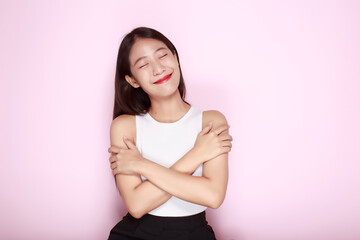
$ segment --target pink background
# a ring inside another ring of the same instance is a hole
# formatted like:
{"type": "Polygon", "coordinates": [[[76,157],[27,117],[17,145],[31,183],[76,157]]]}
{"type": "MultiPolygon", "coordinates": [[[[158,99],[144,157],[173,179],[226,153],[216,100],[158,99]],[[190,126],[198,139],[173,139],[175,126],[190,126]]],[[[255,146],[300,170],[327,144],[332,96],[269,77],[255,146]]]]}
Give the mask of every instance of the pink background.
{"type": "Polygon", "coordinates": [[[216,210],[208,210],[209,221],[215,230],[219,239],[256,240],[360,240],[360,147],[360,1],[135,1],[41,1],[0,1],[0,72],[0,105],[1,109],[0,140],[0,188],[0,239],[87,239],[91,240],[106,239],[110,230],[125,212],[108,164],[109,128],[112,116],[114,76],[117,51],[123,35],[139,25],[156,28],[170,38],[178,49],[188,91],[188,101],[202,109],[217,109],[226,114],[234,140],[230,160],[230,176],[227,196],[222,206],[216,210]]]}

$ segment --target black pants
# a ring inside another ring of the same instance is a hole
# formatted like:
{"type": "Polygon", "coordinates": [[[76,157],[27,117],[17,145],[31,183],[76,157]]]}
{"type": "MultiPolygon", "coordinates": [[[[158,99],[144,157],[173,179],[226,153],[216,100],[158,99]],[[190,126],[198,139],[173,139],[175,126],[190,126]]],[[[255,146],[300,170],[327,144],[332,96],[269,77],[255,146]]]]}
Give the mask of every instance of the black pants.
{"type": "Polygon", "coordinates": [[[147,214],[139,219],[134,218],[128,213],[118,224],[114,226],[110,233],[108,240],[181,240],[212,240],[216,239],[212,228],[206,222],[205,211],[195,215],[183,217],[160,217],[147,214]]]}

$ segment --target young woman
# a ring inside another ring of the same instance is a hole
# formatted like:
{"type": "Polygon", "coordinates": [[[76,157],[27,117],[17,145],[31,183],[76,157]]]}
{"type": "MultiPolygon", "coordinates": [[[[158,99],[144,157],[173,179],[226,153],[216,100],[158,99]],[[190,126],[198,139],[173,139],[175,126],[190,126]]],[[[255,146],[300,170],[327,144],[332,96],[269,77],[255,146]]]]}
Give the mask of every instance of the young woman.
{"type": "Polygon", "coordinates": [[[150,28],[141,27],[133,30],[124,37],[119,49],[115,80],[115,104],[110,133],[111,137],[110,158],[111,168],[118,188],[129,213],[112,229],[109,236],[109,240],[118,239],[215,239],[214,232],[205,219],[205,211],[207,207],[218,208],[224,200],[228,178],[228,152],[230,151],[232,138],[229,134],[227,121],[219,111],[201,111],[185,101],[185,86],[181,70],[178,53],[173,44],[162,33],[150,28]]]}

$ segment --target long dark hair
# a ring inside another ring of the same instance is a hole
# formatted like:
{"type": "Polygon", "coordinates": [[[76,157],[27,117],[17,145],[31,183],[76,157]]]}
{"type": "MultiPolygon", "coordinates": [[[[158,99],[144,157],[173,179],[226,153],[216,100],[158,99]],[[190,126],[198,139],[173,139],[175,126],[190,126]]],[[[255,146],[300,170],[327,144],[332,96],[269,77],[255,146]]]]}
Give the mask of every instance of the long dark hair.
{"type": "Polygon", "coordinates": [[[175,53],[179,63],[180,75],[180,82],[178,87],[181,97],[184,101],[186,90],[184,81],[180,65],[179,56],[175,47],[168,38],[159,32],[153,29],[145,27],[138,27],[133,30],[124,37],[119,48],[115,76],[115,96],[113,114],[113,119],[120,115],[124,114],[137,115],[147,113],[151,105],[149,96],[145,93],[141,87],[137,88],[133,88],[125,79],[126,74],[132,77],[129,58],[130,50],[137,39],[148,38],[159,40],[165,44],[174,55],[175,53]]]}

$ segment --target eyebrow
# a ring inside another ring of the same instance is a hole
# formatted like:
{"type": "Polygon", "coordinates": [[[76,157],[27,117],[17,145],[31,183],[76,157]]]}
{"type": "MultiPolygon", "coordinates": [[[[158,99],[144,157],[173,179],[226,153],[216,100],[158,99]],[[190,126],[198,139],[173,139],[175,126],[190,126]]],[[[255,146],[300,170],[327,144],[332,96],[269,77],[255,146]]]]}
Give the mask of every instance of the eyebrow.
{"type": "MultiPolygon", "coordinates": [[[[136,62],[138,62],[143,59],[147,57],[148,56],[144,56],[139,58],[135,61],[134,66],[138,63],[136,62]]],[[[161,50],[166,49],[165,47],[161,47],[157,49],[154,53],[155,53],[161,50]]]]}

